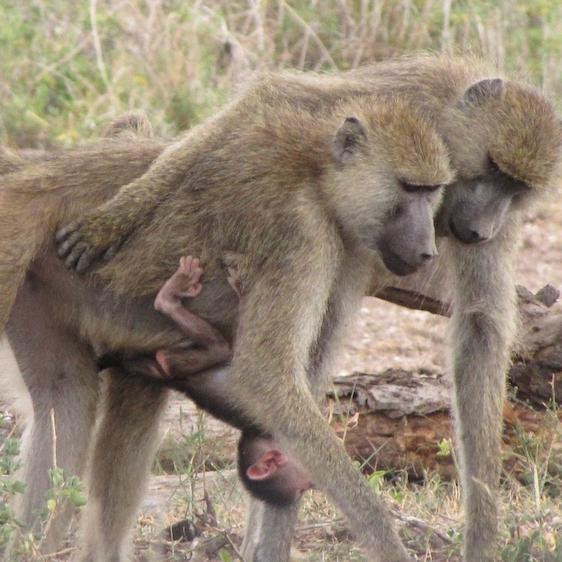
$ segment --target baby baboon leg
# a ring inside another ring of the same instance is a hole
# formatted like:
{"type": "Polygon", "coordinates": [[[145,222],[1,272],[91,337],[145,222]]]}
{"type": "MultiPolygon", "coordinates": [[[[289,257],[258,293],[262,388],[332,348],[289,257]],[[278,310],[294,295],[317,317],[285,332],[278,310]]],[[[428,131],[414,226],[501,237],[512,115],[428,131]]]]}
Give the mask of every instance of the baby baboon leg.
{"type": "Polygon", "coordinates": [[[120,372],[110,372],[104,406],[103,418],[96,437],[91,469],[89,498],[82,522],[82,527],[85,549],[82,560],[89,562],[123,562],[126,558],[128,533],[134,523],[141,498],[145,490],[151,465],[158,442],[158,422],[166,402],[168,391],[160,385],[152,384],[148,381],[129,376],[120,372]]]}
{"type": "Polygon", "coordinates": [[[250,562],[288,562],[290,557],[291,543],[293,532],[297,519],[300,502],[288,507],[282,507],[269,505],[251,497],[248,506],[248,515],[244,540],[242,546],[242,554],[245,561],[250,562]]]}
{"type": "MultiPolygon", "coordinates": [[[[33,415],[24,433],[22,448],[22,468],[18,478],[27,485],[16,506],[16,514],[27,530],[42,532],[41,512],[46,506],[47,493],[51,485],[48,473],[55,465],[63,470],[65,477],[83,474],[94,423],[98,392],[98,380],[97,371],[91,350],[71,333],[56,324],[50,311],[42,301],[41,292],[32,287],[32,282],[27,281],[19,293],[7,329],[8,337],[31,397],[33,408],[33,415]],[[56,436],[56,450],[52,447],[56,436]]],[[[61,505],[49,525],[47,536],[42,540],[41,549],[45,552],[55,552],[60,546],[73,511],[72,507],[61,505]]]]}
{"type": "Polygon", "coordinates": [[[462,252],[453,252],[456,293],[453,304],[452,337],[454,348],[453,368],[454,372],[456,427],[460,448],[461,471],[464,490],[465,516],[466,523],[463,561],[468,562],[493,562],[496,558],[498,515],[497,494],[501,465],[501,444],[503,404],[505,397],[505,375],[509,361],[509,353],[516,326],[516,301],[511,259],[515,235],[505,228],[503,233],[485,246],[464,247],[462,252]]]}

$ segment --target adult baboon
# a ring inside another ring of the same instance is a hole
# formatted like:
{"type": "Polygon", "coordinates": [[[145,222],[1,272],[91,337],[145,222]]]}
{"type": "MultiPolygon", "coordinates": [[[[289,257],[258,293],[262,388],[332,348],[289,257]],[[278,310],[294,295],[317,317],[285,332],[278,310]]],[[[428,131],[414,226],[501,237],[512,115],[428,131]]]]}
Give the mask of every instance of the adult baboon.
{"type": "MultiPolygon", "coordinates": [[[[559,120],[549,102],[532,89],[496,78],[494,73],[477,61],[442,57],[414,57],[393,62],[379,64],[335,77],[290,74],[272,75],[261,100],[272,105],[293,104],[319,116],[340,99],[359,99],[376,91],[404,96],[423,109],[443,136],[458,174],[455,184],[449,187],[442,208],[436,221],[438,233],[446,237],[440,246],[441,262],[446,265],[452,281],[454,310],[451,333],[454,350],[452,363],[455,383],[457,429],[461,448],[462,475],[465,493],[466,524],[464,557],[467,562],[493,561],[497,534],[497,492],[500,464],[501,415],[504,396],[504,378],[516,322],[513,263],[522,214],[534,200],[552,186],[560,175],[561,133],[559,120]]],[[[128,234],[145,221],[145,216],[163,196],[176,186],[174,152],[170,151],[147,174],[122,189],[116,198],[60,232],[60,251],[69,266],[81,271],[87,268],[93,259],[108,248],[114,251],[128,234]]],[[[271,524],[261,522],[252,526],[261,531],[263,540],[247,535],[245,551],[248,557],[267,556],[267,560],[284,561],[288,556],[288,545],[281,546],[280,536],[289,536],[290,517],[271,509],[271,524]]],[[[432,271],[432,285],[441,279],[432,271]]]]}
{"type": "MultiPolygon", "coordinates": [[[[67,428],[57,430],[57,443],[67,440],[67,465],[79,464],[75,456],[84,452],[81,444],[69,447],[67,409],[72,407],[67,397],[62,403],[55,398],[75,369],[80,360],[84,378],[96,367],[93,350],[136,349],[145,353],[175,346],[184,338],[171,323],[152,310],[153,296],[173,270],[177,259],[188,247],[203,258],[208,279],[191,309],[220,329],[231,341],[239,308],[218,261],[226,250],[244,254],[248,283],[242,299],[231,371],[230,400],[263,430],[275,434],[347,516],[372,560],[404,562],[409,559],[384,509],[358,473],[318,409],[307,384],[307,365],[320,363],[328,343],[353,312],[378,259],[399,274],[421,265],[434,255],[433,214],[440,201],[440,187],[454,178],[441,140],[418,113],[399,99],[385,100],[373,95],[335,105],[322,116],[287,104],[261,104],[262,86],[242,97],[210,123],[193,130],[183,142],[180,159],[175,149],[166,151],[155,167],[178,178],[181,186],[155,209],[151,221],[136,231],[116,258],[85,281],[66,271],[47,242],[54,234],[56,225],[74,219],[113,193],[126,172],[112,172],[131,157],[118,142],[78,152],[4,176],[0,208],[2,233],[11,234],[11,252],[31,241],[24,254],[1,256],[6,300],[18,276],[28,270],[24,285],[19,289],[6,332],[40,410],[55,409],[55,420],[67,428]],[[45,363],[43,345],[56,341],[70,361],[45,363]],[[66,382],[49,372],[49,396],[40,385],[46,370],[55,369],[66,382]],[[48,324],[49,343],[32,331],[43,322],[48,324]],[[169,157],[185,170],[171,170],[169,157]]],[[[160,385],[112,375],[99,437],[101,445],[94,450],[91,489],[85,525],[88,530],[86,560],[121,560],[125,537],[144,483],[157,420],[165,395],[160,385]]],[[[83,436],[88,440],[93,413],[90,402],[79,412],[83,436]]],[[[131,160],[126,170],[136,178],[140,160],[131,160]]],[[[47,430],[37,447],[48,448],[51,441],[47,430]]]]}

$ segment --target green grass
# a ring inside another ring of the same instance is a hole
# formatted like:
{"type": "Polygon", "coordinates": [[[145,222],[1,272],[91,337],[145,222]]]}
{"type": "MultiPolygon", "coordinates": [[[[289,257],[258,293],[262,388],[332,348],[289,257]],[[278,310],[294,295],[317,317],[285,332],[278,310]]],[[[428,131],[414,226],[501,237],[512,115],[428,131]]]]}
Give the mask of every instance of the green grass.
{"type": "Polygon", "coordinates": [[[395,3],[376,0],[243,1],[209,0],[194,3],[177,0],[138,0],[108,1],[27,0],[23,2],[0,1],[0,142],[17,147],[47,147],[72,144],[94,135],[109,118],[130,108],[145,109],[161,134],[176,134],[211,114],[254,69],[289,67],[317,70],[345,69],[407,51],[423,49],[478,53],[490,57],[501,69],[526,77],[557,98],[562,90],[562,7],[557,0],[455,0],[403,0],[395,3]]]}

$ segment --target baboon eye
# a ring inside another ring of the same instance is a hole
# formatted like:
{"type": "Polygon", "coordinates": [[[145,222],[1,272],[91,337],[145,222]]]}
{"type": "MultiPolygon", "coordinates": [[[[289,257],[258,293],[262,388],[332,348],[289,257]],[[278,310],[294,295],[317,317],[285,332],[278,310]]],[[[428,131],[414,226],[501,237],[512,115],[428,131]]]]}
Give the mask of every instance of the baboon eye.
{"type": "Polygon", "coordinates": [[[404,180],[399,180],[401,186],[403,190],[409,193],[432,192],[439,190],[443,186],[439,185],[419,185],[410,183],[404,180]]]}

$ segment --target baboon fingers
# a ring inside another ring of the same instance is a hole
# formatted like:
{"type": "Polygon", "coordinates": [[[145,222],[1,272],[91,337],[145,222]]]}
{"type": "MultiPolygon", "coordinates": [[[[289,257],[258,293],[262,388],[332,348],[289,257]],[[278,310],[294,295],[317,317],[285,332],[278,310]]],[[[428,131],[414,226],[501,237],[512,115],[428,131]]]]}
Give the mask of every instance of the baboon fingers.
{"type": "MultiPolygon", "coordinates": [[[[60,228],[56,233],[55,238],[58,243],[61,243],[66,241],[68,237],[74,234],[75,235],[81,226],[81,222],[73,222],[64,227],[60,228]]],[[[60,247],[59,250],[60,252],[60,247]]]]}
{"type": "Polygon", "coordinates": [[[103,260],[106,261],[110,261],[114,258],[118,251],[121,245],[122,244],[114,244],[107,249],[103,256],[103,260]]]}
{"type": "Polygon", "coordinates": [[[90,248],[85,247],[81,254],[75,267],[76,273],[82,273],[86,271],[91,265],[98,255],[99,253],[97,250],[90,248]]]}
{"type": "MultiPolygon", "coordinates": [[[[61,258],[65,258],[65,264],[68,269],[73,269],[80,273],[82,273],[88,269],[100,253],[99,249],[90,247],[87,242],[83,241],[83,236],[81,232],[82,223],[76,222],[68,225],[58,230],[56,234],[56,240],[58,244],[57,253],[61,258]]],[[[109,260],[118,252],[119,245],[112,245],[104,253],[104,259],[109,260]]]]}
{"type": "Polygon", "coordinates": [[[72,245],[67,245],[69,246],[60,252],[64,252],[60,256],[66,256],[65,262],[65,266],[69,269],[76,269],[79,262],[83,254],[87,249],[86,243],[81,242],[77,242],[72,245]]]}

